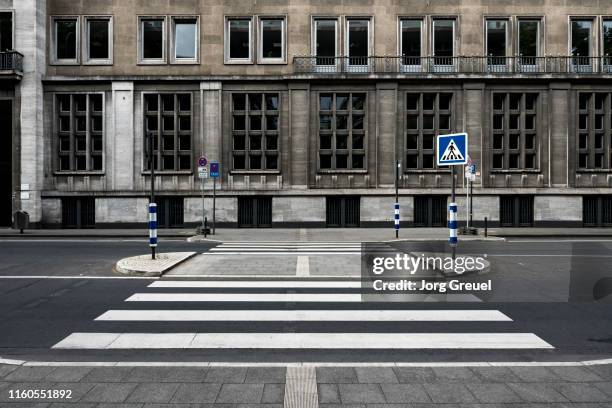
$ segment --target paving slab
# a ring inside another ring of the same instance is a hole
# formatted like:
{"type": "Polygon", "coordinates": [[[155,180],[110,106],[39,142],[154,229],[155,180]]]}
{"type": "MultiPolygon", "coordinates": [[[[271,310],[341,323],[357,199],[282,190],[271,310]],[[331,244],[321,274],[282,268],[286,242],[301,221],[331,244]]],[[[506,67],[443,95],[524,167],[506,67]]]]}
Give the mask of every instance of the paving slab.
{"type": "Polygon", "coordinates": [[[282,404],[284,400],[285,388],[285,384],[266,383],[268,384],[264,384],[264,389],[261,400],[261,403],[268,404],[282,404]]]}
{"type": "Polygon", "coordinates": [[[509,383],[508,386],[520,397],[525,401],[530,403],[534,402],[539,403],[552,403],[569,402],[567,398],[566,398],[555,389],[552,384],[544,383],[509,383]]]}
{"type": "Polygon", "coordinates": [[[394,370],[398,379],[401,383],[426,383],[438,380],[436,374],[431,367],[398,367],[393,369],[394,370]]]}
{"type": "Polygon", "coordinates": [[[223,384],[215,402],[221,404],[253,403],[254,404],[260,403],[263,395],[264,384],[254,384],[223,384]]]}
{"type": "Polygon", "coordinates": [[[355,369],[351,367],[316,367],[316,378],[318,383],[358,383],[357,376],[355,369]]]}
{"type": "Polygon", "coordinates": [[[495,384],[488,383],[486,384],[466,384],[467,387],[476,398],[479,401],[483,403],[517,403],[525,401],[517,395],[517,394],[504,384],[495,383],[495,384]]]}
{"type": "Polygon", "coordinates": [[[279,367],[249,367],[246,374],[245,383],[285,383],[286,379],[286,369],[279,367]]]}
{"type": "Polygon", "coordinates": [[[141,403],[166,403],[171,400],[179,386],[179,384],[171,383],[140,383],[129,396],[127,400],[128,402],[141,403]]]}
{"type": "Polygon", "coordinates": [[[214,403],[221,388],[222,384],[216,383],[205,383],[203,384],[181,384],[177,390],[171,402],[176,403],[214,403]]]}
{"type": "Polygon", "coordinates": [[[203,382],[218,383],[243,383],[245,380],[247,372],[247,367],[211,367],[207,372],[203,382]]]}
{"type": "Polygon", "coordinates": [[[593,385],[584,383],[567,383],[563,384],[554,384],[555,389],[570,401],[573,402],[612,402],[612,398],[604,393],[598,388],[593,385]]]}
{"type": "Polygon", "coordinates": [[[419,384],[382,384],[381,387],[386,400],[389,403],[429,403],[431,400],[428,395],[423,386],[419,384]]]}
{"type": "Polygon", "coordinates": [[[477,402],[475,397],[465,385],[456,383],[446,383],[442,384],[436,383],[424,384],[424,387],[432,401],[436,403],[468,403],[477,402]]]}
{"type": "Polygon", "coordinates": [[[342,403],[363,403],[367,404],[376,403],[386,403],[385,397],[382,391],[380,384],[338,384],[340,396],[342,403]]]}
{"type": "Polygon", "coordinates": [[[319,383],[317,389],[318,387],[318,392],[319,404],[342,404],[340,397],[339,389],[337,384],[319,383]]]}
{"type": "Polygon", "coordinates": [[[133,383],[101,383],[95,385],[80,401],[87,402],[110,403],[119,403],[124,402],[137,386],[139,384],[133,383]]]}
{"type": "Polygon", "coordinates": [[[357,367],[355,370],[357,374],[357,378],[359,383],[397,383],[399,382],[396,375],[391,367],[357,367]]]}

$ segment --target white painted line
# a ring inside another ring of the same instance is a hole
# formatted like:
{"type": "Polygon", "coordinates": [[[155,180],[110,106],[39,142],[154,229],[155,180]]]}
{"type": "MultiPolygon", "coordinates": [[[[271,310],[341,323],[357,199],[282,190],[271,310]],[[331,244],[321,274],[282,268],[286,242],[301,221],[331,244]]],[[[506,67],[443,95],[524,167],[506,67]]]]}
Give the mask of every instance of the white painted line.
{"type": "Polygon", "coordinates": [[[129,302],[361,302],[361,294],[357,293],[340,294],[334,293],[252,293],[241,294],[235,293],[137,293],[125,300],[129,302]]]}
{"type": "Polygon", "coordinates": [[[583,258],[612,258],[612,255],[607,255],[591,254],[593,255],[573,254],[561,253],[559,254],[487,254],[486,257],[556,257],[583,258]]]}
{"type": "Polygon", "coordinates": [[[4,276],[0,275],[0,279],[79,279],[102,280],[114,279],[127,280],[156,280],[160,277],[148,277],[126,276],[52,276],[44,275],[46,276],[28,275],[6,275],[4,276]]]}
{"type": "Polygon", "coordinates": [[[436,349],[555,349],[551,345],[532,333],[353,333],[118,333],[73,333],[55,345],[54,349],[228,349],[436,349]],[[114,341],[107,341],[117,335],[114,341]]]}
{"type": "Polygon", "coordinates": [[[434,321],[438,322],[447,321],[482,321],[509,322],[513,320],[498,310],[110,310],[95,319],[99,321],[187,321],[191,322],[220,321],[259,321],[263,322],[278,321],[359,321],[367,322],[378,321],[385,322],[404,321],[409,322],[434,321]]]}
{"type": "Polygon", "coordinates": [[[334,255],[353,255],[360,256],[361,252],[358,251],[354,252],[345,252],[323,251],[308,252],[294,251],[293,252],[289,251],[282,252],[278,251],[256,252],[241,251],[239,252],[205,252],[201,255],[214,256],[228,256],[226,255],[239,256],[245,255],[252,256],[290,256],[294,257],[298,255],[311,255],[309,256],[323,255],[327,256],[334,255]]]}
{"type": "Polygon", "coordinates": [[[354,245],[358,246],[361,245],[361,241],[300,241],[226,241],[220,244],[224,246],[235,245],[294,245],[298,246],[309,245],[354,245]]]}
{"type": "MultiPolygon", "coordinates": [[[[169,280],[160,280],[150,284],[148,287],[153,288],[288,288],[344,288],[357,289],[361,288],[361,281],[318,281],[310,280],[306,281],[292,280],[271,281],[259,280],[243,280],[205,281],[207,280],[197,281],[169,280]]],[[[299,257],[304,258],[309,259],[306,257],[299,257]]]]}
{"type": "Polygon", "coordinates": [[[251,249],[266,248],[294,249],[301,248],[324,248],[328,249],[343,248],[349,248],[360,249],[362,245],[340,244],[301,244],[297,245],[289,244],[273,244],[269,245],[265,244],[254,244],[234,245],[226,245],[224,244],[210,249],[215,250],[229,248],[247,248],[251,249]]]}

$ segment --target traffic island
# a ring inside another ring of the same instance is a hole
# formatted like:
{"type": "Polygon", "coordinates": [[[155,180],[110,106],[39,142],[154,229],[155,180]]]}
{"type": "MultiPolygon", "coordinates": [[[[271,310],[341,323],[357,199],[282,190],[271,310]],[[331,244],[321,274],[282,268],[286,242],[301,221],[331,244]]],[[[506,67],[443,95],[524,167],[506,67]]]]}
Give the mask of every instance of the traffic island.
{"type": "Polygon", "coordinates": [[[152,260],[150,254],[131,257],[122,259],[117,262],[114,268],[117,273],[133,276],[154,277],[159,277],[171,269],[190,258],[196,255],[196,252],[173,252],[169,253],[161,253],[156,255],[156,259],[152,260]]]}

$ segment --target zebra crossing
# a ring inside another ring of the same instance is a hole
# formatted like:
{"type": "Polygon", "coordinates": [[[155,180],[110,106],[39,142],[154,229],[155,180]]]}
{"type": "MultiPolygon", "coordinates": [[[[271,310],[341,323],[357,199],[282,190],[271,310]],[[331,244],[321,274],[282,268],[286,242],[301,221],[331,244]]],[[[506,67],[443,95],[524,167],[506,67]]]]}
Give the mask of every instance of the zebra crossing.
{"type": "Polygon", "coordinates": [[[131,349],[177,349],[252,350],[263,349],[310,350],[390,350],[443,349],[453,350],[468,349],[550,349],[555,348],[534,333],[517,332],[512,329],[513,319],[499,310],[465,307],[466,303],[456,304],[457,308],[443,307],[421,307],[416,303],[392,307],[383,302],[374,303],[362,302],[359,280],[293,280],[160,280],[152,283],[141,293],[135,293],[124,300],[130,307],[109,310],[94,319],[93,325],[113,324],[113,328],[122,327],[119,331],[74,332],[54,345],[53,349],[95,349],[102,350],[131,349]],[[479,331],[449,330],[450,326],[478,323],[479,331]],[[181,331],[169,331],[165,325],[180,324],[193,330],[181,331]],[[152,330],[135,332],[130,329],[136,322],[139,328],[150,323],[152,330]],[[402,330],[380,329],[386,322],[402,330]],[[248,325],[250,330],[236,330],[236,323],[248,325]],[[436,330],[422,331],[418,329],[420,323],[436,330]],[[497,330],[486,330],[487,324],[493,324],[497,330]],[[300,324],[308,324],[309,329],[300,329],[300,324]],[[320,323],[315,330],[311,325],[320,323]],[[499,325],[507,325],[500,331],[499,325]]]}
{"type": "Polygon", "coordinates": [[[271,256],[285,255],[290,256],[347,255],[360,255],[362,248],[362,242],[349,242],[345,241],[341,242],[245,242],[237,241],[235,242],[225,242],[216,247],[210,249],[204,255],[223,255],[228,256],[232,255],[271,256]]]}

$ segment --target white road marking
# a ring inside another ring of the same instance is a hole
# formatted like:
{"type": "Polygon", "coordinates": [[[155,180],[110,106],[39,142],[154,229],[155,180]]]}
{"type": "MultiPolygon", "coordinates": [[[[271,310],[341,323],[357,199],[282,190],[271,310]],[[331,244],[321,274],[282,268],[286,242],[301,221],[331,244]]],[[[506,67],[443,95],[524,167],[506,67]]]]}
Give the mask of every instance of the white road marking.
{"type": "Polygon", "coordinates": [[[232,349],[402,349],[555,349],[551,345],[532,333],[361,333],[357,334],[353,333],[73,333],[55,345],[53,349],[232,349]]]}
{"type": "Polygon", "coordinates": [[[129,276],[51,276],[47,275],[43,276],[31,275],[9,275],[1,276],[0,274],[0,279],[83,279],[106,280],[110,279],[133,280],[155,280],[160,279],[157,277],[151,277],[129,276]]]}
{"type": "Polygon", "coordinates": [[[512,322],[512,319],[501,312],[496,310],[109,310],[94,320],[101,321],[185,321],[189,322],[210,321],[258,321],[262,322],[283,321],[380,321],[388,322],[399,321],[410,321],[414,322],[429,321],[441,322],[446,321],[463,321],[512,322]]]}
{"type": "Polygon", "coordinates": [[[205,252],[201,255],[210,256],[241,256],[245,255],[252,256],[289,256],[294,257],[298,255],[308,255],[312,256],[323,255],[327,256],[336,255],[354,255],[359,256],[362,254],[358,251],[350,252],[328,251],[314,251],[308,252],[304,251],[277,251],[253,252],[249,251],[229,252],[219,251],[221,252],[205,252]]]}
{"type": "Polygon", "coordinates": [[[219,280],[186,281],[188,280],[162,280],[151,283],[148,287],[153,288],[268,288],[272,289],[281,288],[285,289],[298,288],[314,288],[319,289],[324,288],[335,289],[339,288],[354,289],[359,289],[363,286],[360,280],[332,281],[300,280],[219,280]]]}
{"type": "Polygon", "coordinates": [[[137,293],[125,300],[129,302],[361,302],[361,294],[357,293],[345,293],[341,294],[333,293],[249,293],[244,294],[234,293],[137,293]]]}

